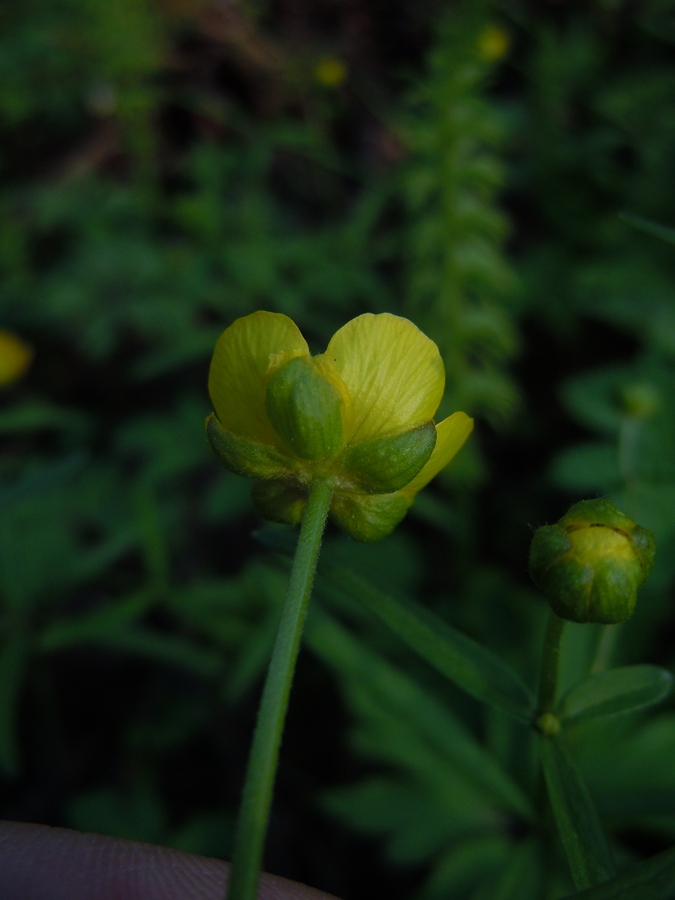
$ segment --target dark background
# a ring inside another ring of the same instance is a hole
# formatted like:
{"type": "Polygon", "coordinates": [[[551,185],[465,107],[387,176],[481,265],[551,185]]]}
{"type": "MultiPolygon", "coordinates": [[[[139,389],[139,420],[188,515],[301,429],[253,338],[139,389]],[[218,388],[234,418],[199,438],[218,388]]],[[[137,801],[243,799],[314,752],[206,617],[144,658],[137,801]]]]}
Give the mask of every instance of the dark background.
{"type": "MultiPolygon", "coordinates": [[[[476,432],[455,463],[423,494],[396,533],[375,546],[354,545],[330,529],[325,550],[391,590],[410,595],[508,658],[532,684],[545,609],[527,580],[527,551],[533,528],[559,518],[573,500],[604,494],[657,535],[660,558],[634,619],[615,635],[616,661],[672,664],[675,496],[675,237],[666,227],[675,224],[675,6],[670,2],[367,2],[363,0],[204,1],[200,0],[23,0],[0,11],[0,327],[32,348],[32,365],[20,376],[7,349],[0,412],[0,816],[123,835],[227,858],[261,682],[288,566],[261,543],[246,481],[219,469],[203,434],[208,364],[217,335],[235,318],[262,307],[293,316],[317,352],[344,321],[366,310],[409,316],[440,345],[449,379],[441,414],[460,408],[476,417],[476,432]]],[[[328,611],[334,631],[310,630],[292,696],[265,867],[353,900],[468,897],[531,835],[525,824],[466,791],[451,759],[430,751],[413,720],[382,711],[336,649],[344,627],[374,671],[392,664],[477,740],[526,785],[524,738],[443,683],[355,607],[336,611],[319,582],[314,603],[328,611]]],[[[613,814],[611,778],[598,801],[626,861],[663,848],[675,835],[675,804],[658,815],[613,814]]],[[[572,678],[599,634],[573,628],[568,669],[572,678]]],[[[577,750],[591,774],[607,738],[590,731],[577,750]]],[[[667,710],[659,723],[663,761],[675,746],[675,728],[667,710]]],[[[553,897],[569,889],[563,865],[547,887],[553,897]]]]}

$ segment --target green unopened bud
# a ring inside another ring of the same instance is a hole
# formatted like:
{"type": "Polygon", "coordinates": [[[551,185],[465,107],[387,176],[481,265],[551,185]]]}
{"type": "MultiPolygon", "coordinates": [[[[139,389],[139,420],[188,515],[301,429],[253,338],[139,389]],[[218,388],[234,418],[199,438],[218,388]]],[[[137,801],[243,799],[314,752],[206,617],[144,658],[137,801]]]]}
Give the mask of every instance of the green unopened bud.
{"type": "Polygon", "coordinates": [[[411,504],[411,500],[399,493],[387,494],[364,494],[348,491],[335,491],[330,508],[330,517],[334,523],[354,540],[362,542],[369,542],[381,539],[390,533],[403,518],[411,504]]]}
{"type": "Polygon", "coordinates": [[[311,359],[306,357],[297,357],[284,365],[270,376],[266,393],[266,409],[273,427],[295,454],[301,458],[314,460],[332,458],[342,449],[343,441],[342,412],[343,401],[339,391],[318,369],[311,359]]]}
{"type": "Polygon", "coordinates": [[[274,447],[245,437],[233,434],[224,429],[212,413],[206,420],[206,431],[209,442],[218,460],[228,469],[238,475],[257,478],[277,478],[288,475],[288,459],[274,447]]]}
{"type": "Polygon", "coordinates": [[[654,534],[638,525],[618,510],[608,499],[580,501],[555,525],[540,527],[533,537],[530,555],[530,572],[535,583],[546,595],[555,613],[562,618],[577,622],[614,624],[629,618],[635,606],[637,591],[648,576],[653,565],[655,551],[654,534]]]}
{"type": "Polygon", "coordinates": [[[433,422],[429,422],[395,436],[361,443],[347,450],[342,458],[342,465],[362,490],[368,493],[392,493],[408,485],[421,470],[432,454],[436,441],[436,429],[433,422]]]}

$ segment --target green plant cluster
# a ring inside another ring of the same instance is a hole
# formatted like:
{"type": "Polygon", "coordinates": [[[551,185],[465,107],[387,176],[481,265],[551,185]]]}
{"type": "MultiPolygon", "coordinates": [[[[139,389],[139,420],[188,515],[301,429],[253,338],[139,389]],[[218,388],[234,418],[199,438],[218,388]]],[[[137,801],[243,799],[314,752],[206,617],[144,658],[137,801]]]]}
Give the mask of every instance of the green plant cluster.
{"type": "Polygon", "coordinates": [[[366,548],[328,532],[284,741],[266,868],[353,900],[521,900],[629,897],[641,878],[655,884],[649,900],[674,896],[672,856],[654,855],[675,843],[675,714],[662,675],[673,666],[675,559],[675,156],[675,12],[668,0],[550,4],[515,2],[384,4],[248,3],[24,0],[0,12],[0,329],[17,334],[35,350],[30,371],[0,391],[0,817],[71,826],[228,858],[253,717],[285,587],[289,531],[259,528],[246,482],[216,466],[203,432],[208,364],[216,338],[236,317],[263,308],[293,316],[317,352],[349,318],[367,310],[408,316],[439,344],[449,378],[441,415],[460,408],[477,417],[477,433],[440,484],[419,496],[407,521],[381,543],[366,548]],[[542,739],[530,728],[546,607],[527,579],[527,554],[534,528],[557,521],[571,502],[604,495],[657,538],[656,564],[631,619],[617,626],[569,624],[562,643],[556,739],[542,739]],[[568,845],[553,838],[536,760],[539,743],[563,838],[579,827],[597,853],[570,874],[568,845]],[[416,613],[393,615],[391,596],[408,598],[416,613]],[[617,887],[582,887],[617,875],[617,887]]]}

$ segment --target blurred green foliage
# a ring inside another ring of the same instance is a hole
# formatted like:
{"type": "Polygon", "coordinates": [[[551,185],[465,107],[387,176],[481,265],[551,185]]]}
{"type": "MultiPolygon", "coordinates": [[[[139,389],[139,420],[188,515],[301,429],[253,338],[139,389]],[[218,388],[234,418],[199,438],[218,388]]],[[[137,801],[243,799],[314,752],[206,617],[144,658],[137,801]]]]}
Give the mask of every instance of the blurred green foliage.
{"type": "MultiPolygon", "coordinates": [[[[674,7],[666,0],[564,4],[509,2],[395,4],[213,3],[197,0],[100,3],[93,0],[24,0],[0,12],[0,326],[33,344],[35,361],[23,379],[4,387],[0,412],[0,815],[96,830],[227,856],[261,677],[272,644],[286,564],[257,541],[247,482],[217,469],[203,434],[208,360],[218,333],[236,317],[262,307],[292,315],[317,349],[353,314],[387,310],[409,316],[439,343],[449,376],[443,413],[459,407],[479,417],[478,433],[439,485],[424,493],[396,535],[365,549],[329,532],[325,553],[386,591],[408,595],[504,658],[533,687],[545,610],[526,578],[527,547],[533,526],[557,520],[573,500],[603,494],[658,537],[657,564],[632,620],[602,636],[599,626],[570,626],[563,647],[563,690],[607,666],[647,662],[673,666],[675,547],[675,257],[667,228],[675,226],[674,7]],[[343,62],[346,76],[322,81],[316,65],[327,58],[343,62]]],[[[464,696],[354,603],[339,602],[320,581],[285,738],[266,867],[349,898],[554,898],[573,892],[561,849],[539,839],[530,798],[537,794],[534,740],[520,725],[464,696]]],[[[570,725],[569,748],[589,782],[620,869],[675,841],[675,718],[669,709],[570,725]]]]}

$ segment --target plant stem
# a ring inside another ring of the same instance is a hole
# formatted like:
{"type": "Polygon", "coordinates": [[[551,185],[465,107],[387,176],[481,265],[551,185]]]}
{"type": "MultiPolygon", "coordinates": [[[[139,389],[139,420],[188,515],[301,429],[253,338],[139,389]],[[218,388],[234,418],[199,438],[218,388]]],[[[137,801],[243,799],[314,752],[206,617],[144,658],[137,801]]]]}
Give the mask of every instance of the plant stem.
{"type": "Polygon", "coordinates": [[[610,667],[611,660],[616,648],[616,643],[620,630],[619,625],[610,626],[606,625],[601,625],[602,631],[597,647],[593,662],[589,674],[593,674],[604,671],[610,667]]]}
{"type": "Polygon", "coordinates": [[[255,900],[262,863],[264,844],[284,724],[294,672],[324,529],[330,503],[332,487],[327,481],[316,480],[311,487],[303,518],[286,597],[258,713],[258,717],[249,758],[246,777],[236,830],[231,875],[225,900],[255,900]]]}
{"type": "Polygon", "coordinates": [[[556,697],[558,678],[561,641],[566,621],[551,611],[547,625],[542,655],[540,674],[538,716],[553,712],[556,697]]]}

